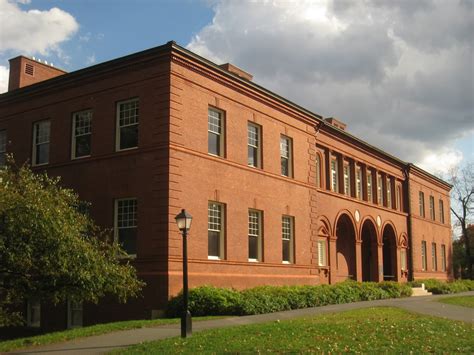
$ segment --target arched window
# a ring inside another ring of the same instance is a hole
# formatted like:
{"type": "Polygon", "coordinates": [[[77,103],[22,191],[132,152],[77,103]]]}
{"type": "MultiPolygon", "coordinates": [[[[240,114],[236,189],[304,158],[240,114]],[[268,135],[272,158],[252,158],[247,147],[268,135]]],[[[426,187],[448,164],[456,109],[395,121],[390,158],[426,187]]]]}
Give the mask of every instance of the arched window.
{"type": "Polygon", "coordinates": [[[397,185],[396,200],[396,207],[399,211],[403,211],[402,204],[402,193],[401,186],[399,185],[397,185]]]}

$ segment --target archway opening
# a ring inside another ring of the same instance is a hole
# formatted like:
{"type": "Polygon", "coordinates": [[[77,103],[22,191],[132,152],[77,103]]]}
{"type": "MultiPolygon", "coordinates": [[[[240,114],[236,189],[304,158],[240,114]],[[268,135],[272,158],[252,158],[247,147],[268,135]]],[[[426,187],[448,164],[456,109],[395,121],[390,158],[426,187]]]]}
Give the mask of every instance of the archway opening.
{"type": "Polygon", "coordinates": [[[390,225],[386,225],[383,231],[383,273],[385,281],[398,281],[397,264],[397,249],[396,236],[393,227],[390,225]]]}
{"type": "Polygon", "coordinates": [[[342,281],[348,279],[357,279],[355,248],[355,230],[352,221],[347,215],[343,214],[338,220],[336,227],[336,234],[337,238],[336,247],[337,256],[336,263],[338,277],[338,281],[342,281]]]}
{"type": "Polygon", "coordinates": [[[363,225],[362,230],[362,281],[378,281],[378,249],[377,236],[376,229],[374,225],[370,220],[366,220],[363,225]]]}

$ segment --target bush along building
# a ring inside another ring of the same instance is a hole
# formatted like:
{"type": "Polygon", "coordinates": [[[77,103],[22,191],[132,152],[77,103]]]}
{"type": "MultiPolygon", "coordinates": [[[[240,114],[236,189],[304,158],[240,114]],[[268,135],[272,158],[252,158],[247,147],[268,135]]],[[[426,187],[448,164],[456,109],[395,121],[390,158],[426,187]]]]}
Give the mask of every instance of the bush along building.
{"type": "Polygon", "coordinates": [[[452,274],[449,202],[450,185],[410,163],[405,162],[353,136],[339,119],[321,117],[254,83],[250,74],[230,64],[217,65],[171,42],[164,45],[70,73],[22,56],[10,60],[10,83],[8,92],[0,95],[0,163],[6,152],[12,153],[18,163],[29,161],[35,171],[47,171],[50,176],[61,176],[64,185],[77,191],[81,199],[91,203],[90,213],[97,224],[114,230],[115,239],[121,243],[147,286],[142,298],[123,305],[106,300],[97,305],[71,304],[54,308],[30,302],[27,313],[31,325],[53,328],[76,325],[130,318],[149,318],[160,314],[170,296],[177,294],[182,286],[182,260],[181,237],[173,218],[184,207],[194,216],[188,242],[190,287],[206,284],[240,289],[259,285],[330,284],[349,279],[360,281],[399,281],[425,278],[450,279],[452,274]]]}

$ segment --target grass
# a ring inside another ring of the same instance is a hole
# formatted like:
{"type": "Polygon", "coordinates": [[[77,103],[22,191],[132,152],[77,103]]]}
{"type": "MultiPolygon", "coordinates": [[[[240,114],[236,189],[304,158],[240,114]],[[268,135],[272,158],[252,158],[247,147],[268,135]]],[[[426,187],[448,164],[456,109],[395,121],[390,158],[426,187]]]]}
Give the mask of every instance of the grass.
{"type": "Polygon", "coordinates": [[[454,296],[456,297],[453,297],[443,298],[438,301],[440,302],[455,305],[466,307],[474,308],[474,296],[454,296]]]}
{"type": "MultiPolygon", "coordinates": [[[[12,340],[0,341],[0,353],[27,347],[51,344],[75,339],[85,337],[103,334],[117,331],[148,327],[153,327],[162,325],[180,323],[180,318],[173,318],[171,319],[139,320],[135,320],[100,324],[79,328],[55,332],[34,336],[16,339],[12,340]]],[[[224,317],[193,317],[193,321],[222,318],[224,317]]]]}
{"type": "Polygon", "coordinates": [[[381,352],[396,353],[422,353],[426,352],[453,353],[457,352],[474,353],[474,341],[471,324],[415,314],[396,308],[377,308],[363,309],[308,318],[282,321],[202,331],[187,339],[173,338],[140,344],[117,352],[123,354],[142,354],[146,353],[163,354],[234,353],[298,353],[303,352],[332,353],[349,352],[358,353],[362,352],[375,353],[381,352]]]}

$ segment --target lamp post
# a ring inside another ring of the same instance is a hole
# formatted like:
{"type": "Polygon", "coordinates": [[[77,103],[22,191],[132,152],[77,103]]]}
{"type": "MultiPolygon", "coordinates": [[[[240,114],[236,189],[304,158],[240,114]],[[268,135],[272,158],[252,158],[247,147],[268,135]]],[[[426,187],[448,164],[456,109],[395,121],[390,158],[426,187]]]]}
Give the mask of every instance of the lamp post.
{"type": "Polygon", "coordinates": [[[184,338],[192,334],[192,324],[191,313],[189,312],[188,305],[189,292],[188,291],[188,281],[187,258],[187,234],[190,228],[192,220],[192,216],[183,208],[181,211],[175,218],[177,224],[179,229],[182,233],[183,239],[183,311],[181,319],[181,337],[184,338]]]}

